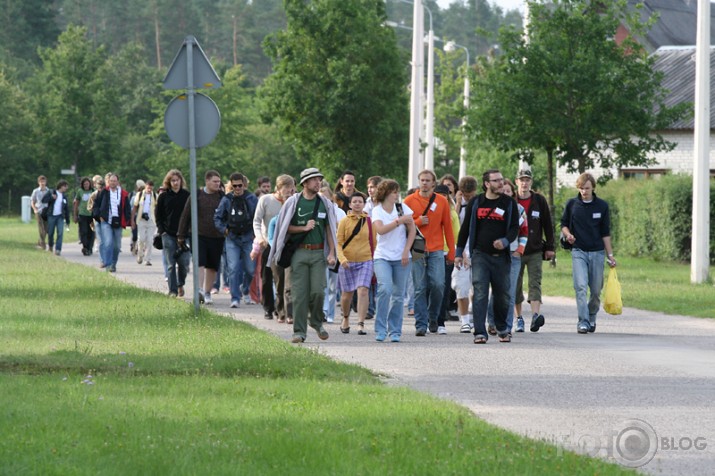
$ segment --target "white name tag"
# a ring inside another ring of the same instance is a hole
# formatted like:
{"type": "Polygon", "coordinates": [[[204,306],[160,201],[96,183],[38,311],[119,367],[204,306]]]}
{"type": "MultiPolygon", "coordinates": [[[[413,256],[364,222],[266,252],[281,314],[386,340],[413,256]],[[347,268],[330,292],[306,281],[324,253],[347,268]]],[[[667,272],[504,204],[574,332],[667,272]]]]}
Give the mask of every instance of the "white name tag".
{"type": "Polygon", "coordinates": [[[502,216],[504,215],[505,211],[502,209],[497,207],[494,211],[497,215],[502,216]]]}
{"type": "Polygon", "coordinates": [[[600,219],[601,217],[601,213],[593,213],[593,219],[600,219]]]}
{"type": "Polygon", "coordinates": [[[326,213],[324,212],[319,212],[317,216],[320,219],[325,219],[326,217],[326,213]]]}
{"type": "Polygon", "coordinates": [[[437,204],[433,202],[431,206],[430,205],[430,210],[434,212],[436,210],[437,206],[437,204]]]}
{"type": "Polygon", "coordinates": [[[532,212],[532,217],[536,218],[540,217],[540,212],[536,210],[535,210],[533,211],[532,212]]]}

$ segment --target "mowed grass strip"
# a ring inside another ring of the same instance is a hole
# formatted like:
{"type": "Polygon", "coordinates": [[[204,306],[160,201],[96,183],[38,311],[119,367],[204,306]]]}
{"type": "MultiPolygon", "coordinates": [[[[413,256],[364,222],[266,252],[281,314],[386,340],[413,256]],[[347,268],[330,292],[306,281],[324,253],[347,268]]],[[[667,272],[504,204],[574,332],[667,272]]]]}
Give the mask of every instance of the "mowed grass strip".
{"type": "Polygon", "coordinates": [[[487,424],[462,407],[408,389],[386,386],[366,369],[339,363],[238,322],[204,311],[196,318],[189,304],[127,285],[95,269],[69,263],[33,248],[34,227],[0,220],[0,429],[0,474],[560,474],[621,474],[627,471],[615,465],[567,452],[543,442],[529,440],[487,424]]]}

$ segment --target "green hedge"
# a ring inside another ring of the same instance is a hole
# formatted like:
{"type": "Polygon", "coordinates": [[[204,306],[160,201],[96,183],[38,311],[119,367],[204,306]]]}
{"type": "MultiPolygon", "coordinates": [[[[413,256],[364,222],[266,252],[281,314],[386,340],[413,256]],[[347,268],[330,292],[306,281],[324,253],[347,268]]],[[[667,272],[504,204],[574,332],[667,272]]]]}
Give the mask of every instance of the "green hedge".
{"type": "MultiPolygon", "coordinates": [[[[656,180],[637,181],[631,180],[614,180],[596,190],[597,195],[608,202],[611,210],[611,229],[616,253],[634,256],[647,256],[661,260],[689,261],[691,256],[692,206],[692,177],[684,175],[672,175],[656,180]]],[[[715,263],[715,182],[711,182],[710,195],[710,261],[715,263]]],[[[566,201],[577,194],[576,188],[562,188],[557,195],[555,204],[557,229],[566,201]]]]}

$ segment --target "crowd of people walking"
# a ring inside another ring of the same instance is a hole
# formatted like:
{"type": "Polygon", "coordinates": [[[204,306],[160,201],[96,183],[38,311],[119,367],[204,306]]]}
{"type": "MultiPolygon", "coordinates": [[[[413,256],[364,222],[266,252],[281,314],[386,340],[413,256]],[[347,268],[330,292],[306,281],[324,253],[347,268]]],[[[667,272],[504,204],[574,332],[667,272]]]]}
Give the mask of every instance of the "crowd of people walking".
{"type": "MultiPolygon", "coordinates": [[[[270,177],[259,177],[257,189],[251,193],[247,176],[234,171],[225,183],[217,170],[206,170],[203,187],[196,191],[198,250],[191,250],[191,196],[181,171],[170,169],[156,191],[152,180],[137,180],[131,190],[123,188],[117,173],[82,178],[75,193],[63,179],[51,189],[42,175],[30,199],[40,233],[37,246],[61,256],[63,241],[72,219],[77,225],[83,256],[99,255],[99,267],[111,273],[117,270],[124,229],[132,229],[131,253],[138,264],[151,267],[154,250],[160,250],[168,296],[183,297],[192,253],[198,253],[200,303],[212,306],[213,296],[223,290],[230,294],[230,309],[261,302],[265,318],[293,326],[292,343],[305,342],[310,326],[321,340],[329,339],[326,323],[339,322],[340,333],[367,336],[372,329],[375,341],[401,342],[404,315],[414,315],[414,332],[417,337],[447,334],[446,320],[460,320],[460,333],[472,333],[474,344],[486,344],[491,335],[510,343],[514,332],[538,332],[547,322],[542,310],[541,282],[543,262],[554,257],[556,241],[554,223],[545,197],[533,190],[531,169],[518,170],[514,184],[497,169],[487,170],[480,178],[444,176],[439,181],[431,169],[419,172],[419,187],[407,191],[403,201],[398,181],[377,176],[366,179],[366,194],[358,190],[356,174],[346,169],[332,188],[318,168],[306,168],[295,181],[290,175],[278,175],[273,189],[270,177]],[[525,289],[531,315],[522,316],[525,289]],[[357,322],[350,326],[353,311],[357,322]]],[[[586,172],[575,182],[579,193],[567,203],[559,224],[561,246],[572,250],[574,287],[577,301],[577,333],[595,333],[605,264],[616,267],[610,236],[609,205],[595,195],[596,181],[586,172]]]]}

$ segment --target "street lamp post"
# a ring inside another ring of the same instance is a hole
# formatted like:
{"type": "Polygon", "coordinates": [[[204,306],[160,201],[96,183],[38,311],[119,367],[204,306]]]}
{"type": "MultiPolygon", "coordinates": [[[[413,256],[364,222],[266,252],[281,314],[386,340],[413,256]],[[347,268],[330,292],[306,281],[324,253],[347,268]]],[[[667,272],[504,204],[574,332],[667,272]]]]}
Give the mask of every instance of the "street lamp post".
{"type": "Polygon", "coordinates": [[[463,102],[465,110],[465,114],[462,120],[463,134],[462,143],[460,147],[460,154],[459,177],[460,179],[466,175],[466,111],[469,107],[470,87],[469,77],[470,57],[468,49],[465,46],[457,44],[452,41],[445,43],[444,50],[447,52],[452,52],[459,48],[464,49],[466,56],[466,67],[464,83],[464,94],[463,102]]]}
{"type": "Polygon", "coordinates": [[[421,145],[420,140],[420,135],[422,123],[421,118],[422,113],[421,98],[422,91],[423,37],[422,6],[421,0],[415,0],[413,11],[413,34],[412,57],[411,100],[409,165],[408,170],[408,185],[410,188],[418,186],[418,174],[420,170],[421,161],[420,152],[421,145]]]}

